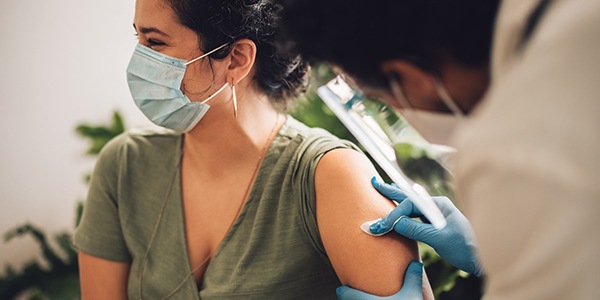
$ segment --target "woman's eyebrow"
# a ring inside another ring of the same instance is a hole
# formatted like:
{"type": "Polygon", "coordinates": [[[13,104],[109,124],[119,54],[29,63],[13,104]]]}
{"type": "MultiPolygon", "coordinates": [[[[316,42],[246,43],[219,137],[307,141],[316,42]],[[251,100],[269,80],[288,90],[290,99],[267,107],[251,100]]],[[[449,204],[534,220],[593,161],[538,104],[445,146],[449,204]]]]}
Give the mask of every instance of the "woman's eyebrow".
{"type": "MultiPolygon", "coordinates": [[[[140,26],[139,31],[144,34],[151,33],[156,33],[162,35],[166,37],[170,37],[170,36],[162,31],[155,27],[141,27],[140,26]]],[[[139,29],[137,27],[134,23],[133,25],[134,29],[137,30],[139,29]]]]}

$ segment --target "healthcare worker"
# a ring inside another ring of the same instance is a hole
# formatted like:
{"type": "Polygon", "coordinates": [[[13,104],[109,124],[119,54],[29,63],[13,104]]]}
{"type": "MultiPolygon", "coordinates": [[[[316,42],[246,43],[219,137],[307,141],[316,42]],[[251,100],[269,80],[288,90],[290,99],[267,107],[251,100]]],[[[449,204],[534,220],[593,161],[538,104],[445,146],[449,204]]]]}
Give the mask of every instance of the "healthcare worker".
{"type": "MultiPolygon", "coordinates": [[[[485,274],[485,299],[600,299],[600,258],[600,156],[600,2],[589,0],[509,0],[497,1],[463,0],[446,1],[434,0],[360,1],[337,0],[281,0],[284,6],[283,24],[288,33],[296,42],[295,47],[307,58],[329,62],[351,75],[364,91],[380,98],[397,108],[416,129],[432,142],[449,142],[458,150],[452,163],[458,205],[471,222],[446,198],[434,198],[448,219],[448,227],[436,231],[428,224],[403,217],[394,225],[400,215],[419,216],[409,201],[404,201],[383,221],[372,226],[371,231],[382,231],[392,226],[400,234],[423,241],[437,250],[441,257],[458,267],[476,275],[485,274]]],[[[341,299],[379,299],[348,287],[340,287],[337,292],[341,299]]],[[[383,194],[397,200],[403,199],[402,192],[393,186],[375,182],[374,186],[383,194]]],[[[418,285],[406,281],[400,293],[385,299],[405,299],[413,290],[418,299],[418,285]]],[[[406,278],[420,276],[408,268],[406,278]]]]}

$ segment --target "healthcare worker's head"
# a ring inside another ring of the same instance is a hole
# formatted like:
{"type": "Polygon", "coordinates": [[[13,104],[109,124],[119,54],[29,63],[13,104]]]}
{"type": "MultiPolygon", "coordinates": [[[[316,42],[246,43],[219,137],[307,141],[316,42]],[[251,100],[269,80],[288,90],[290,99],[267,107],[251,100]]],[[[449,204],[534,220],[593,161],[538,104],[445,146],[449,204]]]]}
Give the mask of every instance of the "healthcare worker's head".
{"type": "Polygon", "coordinates": [[[402,111],[407,106],[415,109],[448,113],[469,113],[485,93],[489,80],[489,63],[493,26],[499,0],[455,0],[451,1],[429,0],[350,1],[346,0],[280,0],[284,7],[282,22],[286,32],[296,43],[295,47],[306,57],[312,60],[329,62],[351,75],[366,92],[382,98],[402,111]],[[447,100],[451,100],[457,107],[450,108],[447,100]]]}

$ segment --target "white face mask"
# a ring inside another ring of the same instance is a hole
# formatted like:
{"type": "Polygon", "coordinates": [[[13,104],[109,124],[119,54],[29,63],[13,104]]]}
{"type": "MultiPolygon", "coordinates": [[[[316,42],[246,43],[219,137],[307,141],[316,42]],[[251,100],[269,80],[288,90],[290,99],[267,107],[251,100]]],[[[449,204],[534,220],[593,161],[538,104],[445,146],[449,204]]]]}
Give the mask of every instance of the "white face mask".
{"type": "Polygon", "coordinates": [[[457,125],[464,119],[464,115],[439,80],[435,79],[435,87],[438,94],[444,103],[450,110],[452,114],[414,109],[404,95],[400,86],[396,79],[390,77],[390,85],[394,96],[398,102],[404,107],[400,112],[406,120],[424,139],[433,144],[450,146],[450,140],[457,125]]]}

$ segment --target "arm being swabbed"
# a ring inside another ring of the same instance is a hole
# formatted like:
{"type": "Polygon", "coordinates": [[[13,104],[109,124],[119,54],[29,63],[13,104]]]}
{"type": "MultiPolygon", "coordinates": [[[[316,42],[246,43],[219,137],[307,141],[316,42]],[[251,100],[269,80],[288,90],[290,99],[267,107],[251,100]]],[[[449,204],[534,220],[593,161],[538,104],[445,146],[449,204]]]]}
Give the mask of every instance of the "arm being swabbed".
{"type": "MultiPolygon", "coordinates": [[[[388,235],[381,237],[370,236],[361,231],[360,226],[365,221],[383,217],[396,206],[371,186],[370,178],[377,174],[375,169],[366,156],[358,151],[346,149],[337,149],[326,153],[318,164],[315,176],[317,221],[323,243],[333,266],[342,284],[367,293],[380,296],[394,295],[402,288],[405,272],[411,261],[419,260],[417,243],[399,235],[388,235]]],[[[433,299],[430,287],[424,275],[423,294],[425,299],[433,299]]]]}

